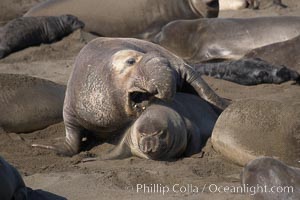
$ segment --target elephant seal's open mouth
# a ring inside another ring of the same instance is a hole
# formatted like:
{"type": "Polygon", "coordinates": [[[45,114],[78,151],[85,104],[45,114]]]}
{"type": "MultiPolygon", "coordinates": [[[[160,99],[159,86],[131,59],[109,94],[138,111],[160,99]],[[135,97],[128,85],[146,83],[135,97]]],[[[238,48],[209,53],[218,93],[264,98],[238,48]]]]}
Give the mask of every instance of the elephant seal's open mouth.
{"type": "Polygon", "coordinates": [[[137,91],[132,91],[128,93],[129,106],[130,106],[132,111],[138,113],[140,113],[144,111],[149,105],[151,101],[154,97],[157,94],[150,93],[146,91],[142,90],[135,90],[137,91]]]}

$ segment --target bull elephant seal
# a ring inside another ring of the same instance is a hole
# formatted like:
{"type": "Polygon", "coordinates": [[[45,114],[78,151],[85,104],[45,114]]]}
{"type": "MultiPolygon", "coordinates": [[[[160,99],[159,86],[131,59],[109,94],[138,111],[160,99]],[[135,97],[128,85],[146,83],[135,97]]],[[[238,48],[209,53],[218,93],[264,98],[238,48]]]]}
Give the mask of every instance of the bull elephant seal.
{"type": "Polygon", "coordinates": [[[242,183],[248,187],[256,188],[255,193],[251,194],[254,200],[280,200],[284,199],[293,200],[298,200],[300,195],[300,169],[298,168],[290,167],[279,161],[275,159],[268,157],[260,157],[250,162],[245,166],[241,175],[242,183]]]}
{"type": "Polygon", "coordinates": [[[243,57],[246,58],[259,58],[265,60],[270,63],[276,65],[284,65],[296,70],[300,71],[300,56],[299,48],[298,48],[300,44],[300,36],[295,37],[289,40],[272,44],[257,48],[250,51],[243,57]]]}
{"type": "Polygon", "coordinates": [[[84,130],[88,130],[98,134],[99,137],[106,138],[118,134],[118,131],[126,127],[142,113],[155,98],[166,100],[172,100],[177,90],[185,89],[189,86],[202,98],[221,110],[225,109],[228,105],[227,101],[219,97],[206,83],[196,71],[182,60],[158,45],[143,40],[123,38],[97,38],[86,45],[80,52],[75,61],[75,65],[71,76],[68,83],[63,113],[66,130],[66,140],[63,146],[53,148],[65,155],[73,155],[79,153],[84,130]]]}
{"type": "Polygon", "coordinates": [[[300,33],[300,17],[286,16],[281,16],[279,17],[239,18],[232,18],[224,19],[220,18],[212,19],[180,20],[171,22],[163,27],[160,33],[155,36],[152,41],[164,47],[175,54],[181,57],[190,64],[200,63],[232,59],[236,60],[241,58],[250,50],[277,42],[285,41],[299,35],[300,33]]]}
{"type": "Polygon", "coordinates": [[[286,102],[282,100],[277,99],[273,96],[271,100],[266,100],[250,99],[237,101],[228,107],[219,117],[215,125],[212,135],[212,142],[214,149],[233,162],[243,166],[252,160],[260,156],[274,156],[291,165],[295,165],[298,163],[300,155],[300,134],[299,130],[300,124],[300,118],[299,101],[286,102]]]}
{"type": "Polygon", "coordinates": [[[101,158],[104,159],[117,159],[129,157],[133,155],[143,158],[158,160],[167,160],[177,158],[181,156],[189,156],[199,152],[207,140],[211,135],[213,128],[218,116],[206,102],[194,95],[181,93],[177,93],[173,102],[169,103],[159,101],[149,106],[133,124],[127,129],[122,138],[120,143],[109,153],[101,158]]]}
{"type": "Polygon", "coordinates": [[[17,170],[7,162],[0,156],[0,199],[3,200],[11,200],[13,199],[18,200],[22,200],[27,199],[27,190],[24,182],[21,176],[17,170]]]}
{"type": "Polygon", "coordinates": [[[56,16],[64,14],[71,14],[77,17],[85,23],[85,30],[89,32],[94,33],[100,36],[111,37],[134,37],[146,39],[150,35],[154,34],[159,31],[161,27],[171,21],[179,19],[194,19],[204,17],[217,17],[219,9],[218,0],[134,0],[62,0],[50,0],[36,6],[27,12],[24,16],[56,16]]]}
{"type": "Polygon", "coordinates": [[[9,22],[3,27],[0,28],[0,58],[2,58],[13,52],[23,49],[30,46],[37,45],[44,43],[50,43],[58,40],[71,33],[75,30],[83,27],[85,25],[75,17],[70,15],[63,15],[58,17],[24,17],[18,18],[9,22]]]}
{"type": "Polygon", "coordinates": [[[65,91],[65,86],[60,85],[47,80],[40,79],[23,75],[9,74],[0,74],[0,111],[1,109],[0,118],[0,128],[4,129],[5,132],[29,132],[44,128],[52,124],[62,121],[62,114],[65,91]]]}

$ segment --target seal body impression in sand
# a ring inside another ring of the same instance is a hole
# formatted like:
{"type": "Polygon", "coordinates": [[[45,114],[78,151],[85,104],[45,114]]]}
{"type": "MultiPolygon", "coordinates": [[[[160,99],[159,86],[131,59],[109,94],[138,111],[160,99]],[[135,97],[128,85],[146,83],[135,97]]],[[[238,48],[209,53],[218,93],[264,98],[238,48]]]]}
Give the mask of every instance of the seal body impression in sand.
{"type": "Polygon", "coordinates": [[[257,191],[256,194],[252,194],[254,200],[298,200],[300,196],[300,169],[286,165],[280,161],[270,157],[261,157],[249,162],[244,168],[241,177],[242,184],[246,185],[249,187],[256,187],[267,188],[267,191],[257,191]]]}
{"type": "Polygon", "coordinates": [[[63,16],[52,17],[23,17],[15,19],[9,22],[3,27],[0,28],[0,58],[2,58],[13,52],[23,49],[30,46],[38,45],[42,43],[50,43],[58,40],[71,33],[75,30],[83,27],[85,25],[75,17],[70,15],[61,15],[63,16]]]}
{"type": "Polygon", "coordinates": [[[0,118],[0,128],[4,129],[5,132],[13,132],[17,133],[22,132],[30,132],[44,128],[52,124],[62,121],[62,113],[65,94],[65,86],[60,85],[50,81],[32,77],[23,75],[11,74],[0,74],[0,111],[1,109],[0,118]]]}
{"type": "Polygon", "coordinates": [[[74,155],[80,151],[81,141],[84,136],[83,132],[86,130],[96,133],[98,137],[107,138],[119,133],[119,131],[129,126],[150,104],[156,98],[169,101],[174,98],[176,91],[184,90],[188,86],[194,90],[199,96],[214,106],[215,109],[220,111],[226,108],[229,103],[225,100],[221,98],[213,91],[193,68],[188,65],[181,59],[158,45],[145,41],[136,39],[120,38],[97,38],[86,45],[77,56],[72,74],[69,80],[67,88],[63,114],[66,128],[66,139],[64,145],[59,147],[49,147],[67,155],[74,155]]]}
{"type": "Polygon", "coordinates": [[[77,17],[85,23],[85,27],[84,30],[105,37],[134,37],[146,39],[151,35],[157,33],[161,28],[164,25],[171,21],[179,19],[193,19],[205,17],[217,17],[219,10],[218,0],[136,0],[55,0],[50,0],[37,5],[26,13],[25,16],[57,16],[65,14],[71,14],[77,17]]]}

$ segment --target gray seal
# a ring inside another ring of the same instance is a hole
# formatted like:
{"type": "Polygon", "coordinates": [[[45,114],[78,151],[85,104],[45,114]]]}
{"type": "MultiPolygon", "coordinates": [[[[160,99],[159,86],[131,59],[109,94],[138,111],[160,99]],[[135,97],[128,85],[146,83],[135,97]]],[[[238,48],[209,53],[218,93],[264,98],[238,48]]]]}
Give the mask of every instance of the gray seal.
{"type": "Polygon", "coordinates": [[[211,135],[213,128],[218,116],[210,106],[210,105],[200,98],[194,95],[181,93],[177,93],[173,101],[170,103],[159,101],[151,104],[125,132],[118,145],[110,152],[102,157],[102,159],[117,159],[126,158],[131,156],[135,156],[147,159],[160,160],[166,160],[175,159],[184,156],[190,156],[200,152],[207,140],[211,135]]]}
{"type": "Polygon", "coordinates": [[[244,168],[242,172],[241,177],[242,184],[249,188],[251,187],[256,189],[255,193],[251,194],[254,200],[280,200],[284,199],[293,200],[298,200],[300,195],[300,169],[294,167],[288,166],[282,162],[276,159],[269,157],[260,157],[248,163],[244,168]]]}
{"type": "Polygon", "coordinates": [[[57,16],[65,14],[71,14],[77,17],[85,23],[85,27],[84,30],[105,37],[125,37],[146,38],[160,30],[161,27],[171,21],[179,19],[194,19],[204,17],[217,17],[218,15],[219,7],[218,0],[134,0],[54,0],[50,0],[37,5],[26,13],[25,16],[57,16]]]}
{"type": "Polygon", "coordinates": [[[286,16],[281,16],[279,17],[236,18],[232,18],[224,19],[220,18],[212,19],[180,20],[171,22],[163,27],[160,33],[155,36],[152,41],[164,47],[178,56],[182,57],[187,62],[191,64],[206,62],[219,61],[231,59],[236,60],[241,58],[250,50],[277,42],[282,42],[297,36],[300,34],[300,17],[286,16]]]}
{"type": "Polygon", "coordinates": [[[30,46],[38,45],[44,43],[51,43],[60,39],[78,29],[83,27],[85,25],[75,17],[70,15],[61,15],[63,16],[52,17],[54,16],[42,17],[21,17],[8,22],[5,26],[0,28],[0,59],[8,55],[13,52],[23,49],[30,46]]]}
{"type": "Polygon", "coordinates": [[[174,98],[176,91],[187,91],[188,87],[194,91],[202,98],[214,106],[216,110],[223,110],[228,106],[229,102],[216,94],[193,68],[188,65],[181,59],[158,45],[143,40],[123,38],[97,38],[86,45],[77,56],[72,74],[68,82],[63,113],[66,130],[66,139],[64,145],[59,147],[53,148],[65,155],[73,155],[79,152],[81,147],[82,139],[86,130],[96,133],[98,136],[106,139],[117,134],[119,130],[123,129],[129,126],[151,103],[156,98],[169,101],[174,98]]]}
{"type": "Polygon", "coordinates": [[[1,109],[0,118],[0,127],[6,132],[13,132],[17,133],[22,132],[30,132],[44,128],[52,124],[57,123],[63,120],[62,112],[65,93],[65,86],[60,85],[50,81],[24,75],[10,74],[0,74],[0,111],[1,109]]]}

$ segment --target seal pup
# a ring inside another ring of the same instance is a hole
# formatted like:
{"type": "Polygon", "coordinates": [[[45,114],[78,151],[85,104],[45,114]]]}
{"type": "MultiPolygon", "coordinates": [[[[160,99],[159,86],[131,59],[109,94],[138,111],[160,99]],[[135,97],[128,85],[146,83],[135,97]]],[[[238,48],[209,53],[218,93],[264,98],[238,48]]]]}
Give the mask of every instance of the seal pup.
{"type": "Polygon", "coordinates": [[[161,101],[157,101],[149,106],[125,132],[118,145],[109,153],[101,157],[101,159],[117,159],[126,158],[131,156],[135,156],[148,159],[159,160],[166,160],[175,159],[184,156],[190,156],[200,152],[206,141],[211,135],[213,128],[218,116],[210,106],[210,105],[200,98],[194,95],[181,93],[177,93],[173,101],[169,103],[161,101]]]}
{"type": "Polygon", "coordinates": [[[53,148],[62,154],[72,156],[80,151],[82,140],[84,136],[83,132],[87,130],[95,133],[100,137],[106,139],[117,134],[119,130],[129,126],[151,103],[155,98],[169,101],[174,98],[176,91],[184,91],[188,86],[194,90],[198,95],[217,109],[222,110],[229,105],[228,101],[220,97],[214,92],[194,69],[188,65],[181,59],[158,45],[143,40],[124,38],[96,38],[89,43],[81,50],[76,59],[72,74],[68,82],[65,101],[64,102],[63,114],[66,131],[66,136],[64,145],[53,148]]]}
{"type": "Polygon", "coordinates": [[[0,127],[6,132],[13,132],[17,133],[24,132],[30,132],[44,128],[52,124],[58,123],[63,120],[62,112],[63,110],[63,105],[65,94],[65,86],[60,85],[50,81],[24,75],[12,74],[0,74],[0,111],[1,109],[0,118],[0,127]]]}
{"type": "Polygon", "coordinates": [[[251,194],[254,200],[284,200],[282,199],[291,200],[298,200],[300,195],[300,169],[298,168],[288,166],[282,162],[276,159],[269,157],[261,157],[256,159],[249,162],[244,168],[241,174],[241,180],[242,184],[248,187],[255,187],[257,190],[255,194],[251,194]],[[265,187],[268,190],[264,190],[265,187]]]}
{"type": "Polygon", "coordinates": [[[295,81],[298,85],[300,82],[300,74],[296,71],[287,68],[287,67],[280,65],[275,65],[267,62],[263,60],[259,59],[242,58],[238,60],[228,61],[214,63],[210,63],[194,64],[193,66],[197,72],[203,75],[209,76],[233,82],[243,85],[256,85],[266,83],[279,84],[288,81],[295,81]]]}
{"type": "Polygon", "coordinates": [[[183,59],[190,64],[195,64],[204,62],[208,62],[230,60],[236,60],[241,58],[250,50],[277,42],[282,42],[300,35],[300,17],[294,16],[281,16],[279,17],[268,17],[246,18],[229,18],[225,19],[219,18],[188,20],[179,20],[171,22],[164,26],[162,29],[151,41],[162,46],[183,59]]]}
{"type": "Polygon", "coordinates": [[[63,16],[52,17],[21,17],[13,20],[7,23],[4,27],[0,27],[0,59],[8,55],[13,52],[23,49],[30,46],[38,45],[44,43],[50,43],[58,40],[78,29],[83,27],[85,25],[75,17],[71,15],[61,15],[63,16]]]}
{"type": "Polygon", "coordinates": [[[28,11],[24,16],[57,16],[65,14],[71,14],[77,17],[85,23],[84,30],[104,37],[132,37],[144,39],[158,32],[164,24],[179,19],[193,19],[205,17],[218,17],[219,7],[218,0],[134,0],[54,0],[50,0],[37,5],[28,11]]]}

